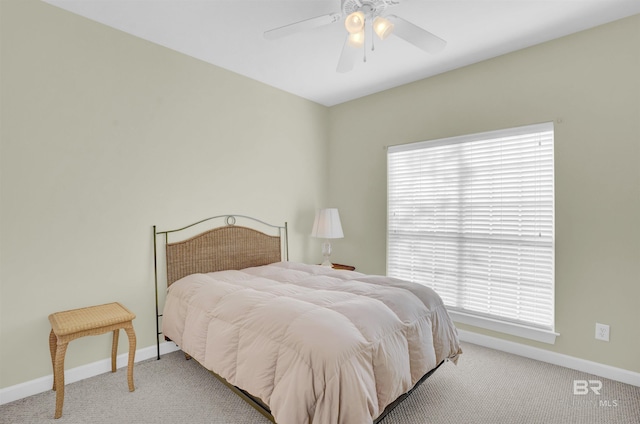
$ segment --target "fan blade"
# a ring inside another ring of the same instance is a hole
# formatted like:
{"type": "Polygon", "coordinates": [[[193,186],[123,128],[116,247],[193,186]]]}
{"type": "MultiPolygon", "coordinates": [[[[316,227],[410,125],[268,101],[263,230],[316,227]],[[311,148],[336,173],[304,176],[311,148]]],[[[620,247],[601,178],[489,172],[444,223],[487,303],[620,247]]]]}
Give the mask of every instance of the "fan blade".
{"type": "Polygon", "coordinates": [[[401,38],[428,53],[434,54],[443,50],[446,45],[446,41],[406,20],[395,15],[390,15],[385,17],[394,24],[393,34],[401,38]]]}
{"type": "Polygon", "coordinates": [[[341,19],[341,13],[333,13],[331,14],[323,15],[312,18],[287,25],[266,31],[263,33],[264,38],[270,40],[279,38],[299,32],[330,24],[341,19]]]}
{"type": "Polygon", "coordinates": [[[347,35],[338,64],[336,71],[340,73],[344,73],[348,72],[352,70],[355,64],[356,55],[358,48],[354,47],[349,44],[349,35],[347,35]]]}

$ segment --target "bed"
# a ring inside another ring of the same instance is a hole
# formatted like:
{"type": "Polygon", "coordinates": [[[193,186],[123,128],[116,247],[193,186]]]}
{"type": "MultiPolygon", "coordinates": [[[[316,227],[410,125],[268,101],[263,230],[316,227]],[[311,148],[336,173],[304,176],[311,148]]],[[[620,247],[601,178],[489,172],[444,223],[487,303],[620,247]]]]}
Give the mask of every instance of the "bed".
{"type": "Polygon", "coordinates": [[[159,231],[154,227],[154,249],[156,260],[156,302],[158,306],[159,260],[164,249],[167,288],[162,315],[157,307],[158,333],[171,340],[272,421],[280,424],[377,423],[446,360],[456,362],[461,353],[456,330],[439,296],[428,287],[392,278],[288,261],[288,226],[274,226],[252,218],[235,215],[227,215],[207,219],[177,230],[159,231]],[[180,234],[198,224],[222,220],[222,225],[183,238],[180,234]],[[248,224],[237,225],[240,218],[248,224]]]}

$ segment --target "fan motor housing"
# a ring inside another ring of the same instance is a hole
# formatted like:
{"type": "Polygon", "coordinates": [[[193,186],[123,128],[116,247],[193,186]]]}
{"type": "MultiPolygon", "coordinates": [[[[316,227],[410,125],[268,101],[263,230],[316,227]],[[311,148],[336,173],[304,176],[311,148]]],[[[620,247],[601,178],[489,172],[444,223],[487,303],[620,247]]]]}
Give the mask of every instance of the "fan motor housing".
{"type": "Polygon", "coordinates": [[[348,16],[350,14],[357,11],[365,11],[362,9],[369,9],[369,13],[371,13],[371,16],[377,16],[381,14],[387,7],[395,5],[400,2],[397,0],[343,0],[342,8],[343,14],[348,16]]]}

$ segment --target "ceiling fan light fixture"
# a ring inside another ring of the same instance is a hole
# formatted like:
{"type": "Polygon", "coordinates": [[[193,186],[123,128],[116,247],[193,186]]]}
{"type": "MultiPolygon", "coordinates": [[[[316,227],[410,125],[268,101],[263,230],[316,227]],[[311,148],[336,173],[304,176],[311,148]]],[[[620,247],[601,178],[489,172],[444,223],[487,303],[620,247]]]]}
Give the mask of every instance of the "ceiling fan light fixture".
{"type": "Polygon", "coordinates": [[[365,40],[365,36],[364,29],[362,31],[355,33],[353,33],[349,34],[348,39],[348,43],[351,47],[358,48],[363,46],[365,40]]]}
{"type": "Polygon", "coordinates": [[[360,11],[356,11],[347,16],[345,20],[345,26],[348,32],[352,34],[358,33],[364,29],[365,18],[364,13],[360,11]]]}
{"type": "Polygon", "coordinates": [[[384,17],[379,16],[375,18],[373,25],[374,30],[380,39],[383,40],[387,38],[388,36],[392,34],[394,28],[394,24],[384,17]]]}

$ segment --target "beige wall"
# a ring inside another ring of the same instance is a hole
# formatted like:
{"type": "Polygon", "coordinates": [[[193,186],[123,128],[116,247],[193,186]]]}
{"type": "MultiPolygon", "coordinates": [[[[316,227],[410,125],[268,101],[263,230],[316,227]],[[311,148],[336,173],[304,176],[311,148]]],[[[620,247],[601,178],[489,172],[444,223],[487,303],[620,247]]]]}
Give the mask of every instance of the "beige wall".
{"type": "MultiPolygon", "coordinates": [[[[119,300],[137,314],[135,324],[139,348],[155,345],[155,314],[151,231],[154,224],[166,229],[218,214],[233,213],[252,215],[277,224],[287,219],[291,226],[291,260],[309,261],[310,232],[315,208],[322,206],[326,194],[327,108],[125,34],[38,1],[1,0],[1,85],[0,312],[0,388],[52,374],[48,346],[48,314],[55,311],[119,300]]],[[[108,358],[110,339],[107,335],[74,341],[67,352],[66,369],[108,358]]],[[[126,352],[126,341],[119,343],[126,352]]]]}
{"type": "Polygon", "coordinates": [[[340,211],[346,238],[334,244],[337,260],[355,265],[364,272],[384,273],[386,241],[386,146],[549,121],[555,121],[556,277],[556,328],[561,335],[553,347],[459,325],[464,328],[640,373],[640,155],[640,15],[627,19],[334,107],[330,111],[330,200],[340,211]],[[611,342],[605,343],[594,339],[596,321],[611,325],[611,342]]]}
{"type": "MultiPolygon", "coordinates": [[[[117,300],[129,306],[139,317],[134,321],[140,348],[155,344],[151,226],[170,227],[215,214],[233,212],[259,216],[272,222],[291,222],[291,260],[317,261],[317,243],[308,237],[315,207],[339,206],[347,238],[334,242],[335,262],[354,264],[364,272],[385,273],[386,146],[545,121],[556,121],[556,262],[557,330],[562,334],[554,347],[490,334],[640,373],[640,309],[635,305],[640,297],[640,35],[638,16],[328,109],[33,0],[1,0],[1,18],[0,287],[0,389],[51,374],[47,345],[49,312],[117,300]],[[595,321],[611,324],[611,343],[602,343],[593,339],[595,321]]],[[[67,369],[105,358],[110,338],[102,336],[74,341],[67,354],[67,369]]]]}

